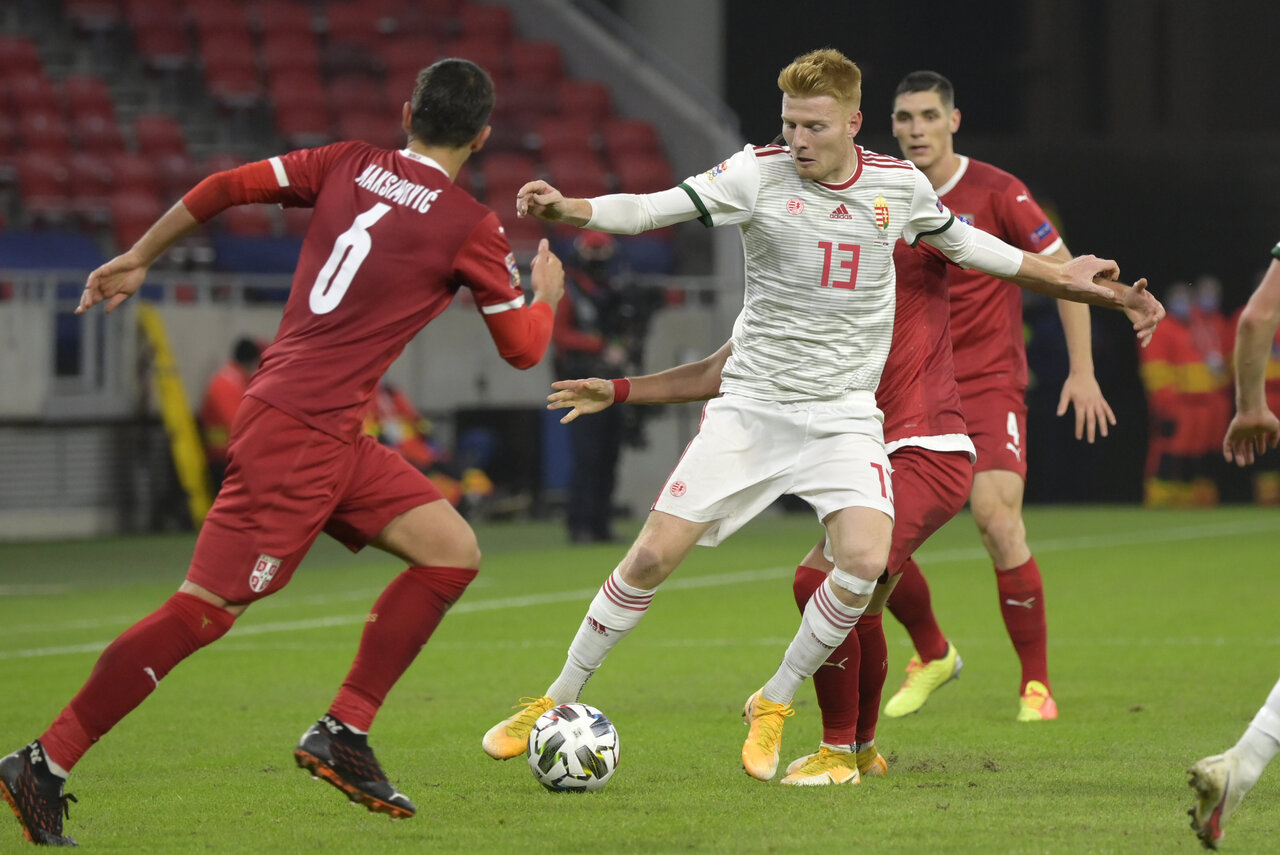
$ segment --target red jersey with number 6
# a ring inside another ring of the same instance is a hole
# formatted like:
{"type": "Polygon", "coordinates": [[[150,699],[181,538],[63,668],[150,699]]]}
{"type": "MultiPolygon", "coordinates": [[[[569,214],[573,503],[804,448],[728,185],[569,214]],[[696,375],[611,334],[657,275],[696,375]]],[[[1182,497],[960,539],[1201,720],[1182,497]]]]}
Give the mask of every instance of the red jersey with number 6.
{"type": "MultiPolygon", "coordinates": [[[[1028,375],[1023,328],[1021,288],[1013,284],[974,270],[950,269],[951,332],[957,380],[962,398],[980,390],[1003,386],[1026,389],[1028,375]]],[[[1025,186],[1018,178],[989,164],[961,156],[961,164],[955,175],[937,190],[938,196],[957,216],[1021,249],[1038,254],[1054,252],[1063,244],[1058,232],[1025,186]]]]}
{"type": "Polygon", "coordinates": [[[269,159],[280,189],[272,196],[285,205],[314,207],[279,330],[246,392],[315,428],[345,440],[358,434],[377,382],[413,336],[446,308],[460,287],[470,288],[480,311],[486,315],[524,307],[516,261],[496,215],[452,183],[444,169],[434,161],[409,150],[385,150],[361,142],[344,142],[269,159]]]}

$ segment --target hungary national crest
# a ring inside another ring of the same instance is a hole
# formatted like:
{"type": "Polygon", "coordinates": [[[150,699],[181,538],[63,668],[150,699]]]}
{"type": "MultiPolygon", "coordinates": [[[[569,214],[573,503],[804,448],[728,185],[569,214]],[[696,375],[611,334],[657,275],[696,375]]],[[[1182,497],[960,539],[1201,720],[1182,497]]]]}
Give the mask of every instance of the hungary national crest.
{"type": "Polygon", "coordinates": [[[873,202],[873,207],[876,226],[883,231],[888,229],[890,218],[890,213],[887,201],[882,195],[878,195],[873,202]]]}

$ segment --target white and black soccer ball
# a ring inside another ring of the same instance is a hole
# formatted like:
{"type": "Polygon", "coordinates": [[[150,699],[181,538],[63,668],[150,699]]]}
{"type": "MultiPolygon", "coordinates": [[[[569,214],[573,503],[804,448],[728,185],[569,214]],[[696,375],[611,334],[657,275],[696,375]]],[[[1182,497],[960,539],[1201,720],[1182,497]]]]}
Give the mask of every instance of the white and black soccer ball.
{"type": "Polygon", "coordinates": [[[618,732],[611,721],[598,709],[582,703],[570,703],[555,707],[542,714],[535,723],[529,737],[529,765],[536,779],[552,791],[592,791],[601,789],[614,774],[619,760],[620,745],[618,732]]]}

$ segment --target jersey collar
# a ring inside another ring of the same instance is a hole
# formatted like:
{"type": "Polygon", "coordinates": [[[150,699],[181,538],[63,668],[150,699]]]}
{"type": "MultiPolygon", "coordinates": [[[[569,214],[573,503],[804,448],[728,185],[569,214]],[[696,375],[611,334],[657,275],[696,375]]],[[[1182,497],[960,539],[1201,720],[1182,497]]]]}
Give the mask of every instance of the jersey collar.
{"type": "Polygon", "coordinates": [[[438,162],[431,158],[413,151],[407,148],[398,151],[399,154],[410,159],[436,169],[448,176],[447,171],[438,162]]]}
{"type": "Polygon", "coordinates": [[[857,161],[856,167],[852,175],[845,181],[837,184],[833,184],[816,181],[814,182],[827,189],[834,190],[843,190],[848,188],[854,184],[860,176],[863,169],[864,153],[863,149],[859,146],[855,145],[857,161]]]}
{"type": "Polygon", "coordinates": [[[970,161],[967,156],[959,155],[960,164],[956,171],[947,182],[943,185],[937,188],[935,192],[938,197],[940,197],[951,191],[958,184],[965,174],[970,161]]]}

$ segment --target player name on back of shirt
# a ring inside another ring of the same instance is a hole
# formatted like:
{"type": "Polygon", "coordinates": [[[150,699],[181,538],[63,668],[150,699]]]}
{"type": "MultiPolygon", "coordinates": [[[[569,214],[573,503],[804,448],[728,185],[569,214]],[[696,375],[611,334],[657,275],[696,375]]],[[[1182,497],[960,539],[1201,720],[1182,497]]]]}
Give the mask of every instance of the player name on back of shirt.
{"type": "Polygon", "coordinates": [[[372,192],[381,197],[425,214],[443,190],[429,189],[399,176],[374,164],[369,164],[355,180],[357,185],[372,192]]]}

